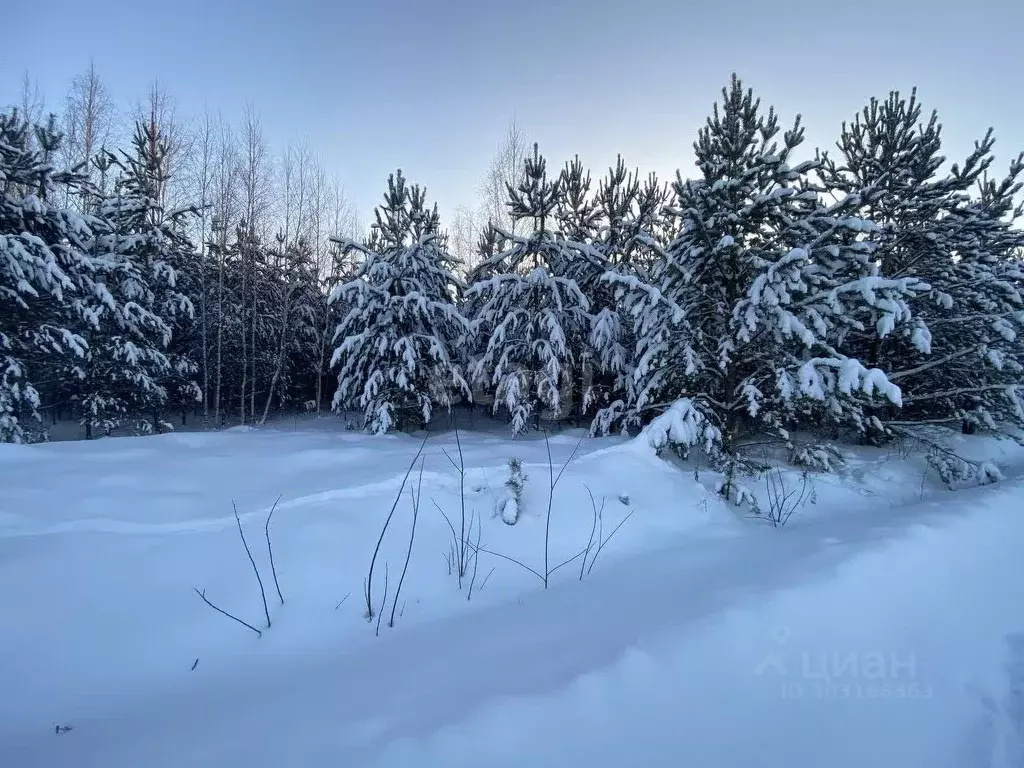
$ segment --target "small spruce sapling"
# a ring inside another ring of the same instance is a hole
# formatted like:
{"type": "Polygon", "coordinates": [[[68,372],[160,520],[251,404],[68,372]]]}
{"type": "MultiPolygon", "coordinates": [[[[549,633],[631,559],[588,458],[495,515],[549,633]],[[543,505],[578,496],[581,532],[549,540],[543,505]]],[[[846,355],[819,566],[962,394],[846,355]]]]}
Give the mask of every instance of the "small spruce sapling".
{"type": "Polygon", "coordinates": [[[523,468],[522,461],[517,458],[511,458],[508,463],[509,476],[504,485],[506,493],[498,504],[498,513],[506,524],[513,525],[517,522],[522,509],[523,493],[528,477],[523,468]]]}

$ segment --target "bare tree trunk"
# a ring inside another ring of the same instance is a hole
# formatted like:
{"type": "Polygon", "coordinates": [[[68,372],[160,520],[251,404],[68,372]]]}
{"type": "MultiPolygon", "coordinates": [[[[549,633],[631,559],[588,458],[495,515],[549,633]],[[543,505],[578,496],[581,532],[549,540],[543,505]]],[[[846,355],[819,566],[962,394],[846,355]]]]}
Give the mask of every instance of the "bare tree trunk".
{"type": "MultiPolygon", "coordinates": [[[[325,274],[329,268],[326,262],[327,246],[324,235],[325,219],[328,214],[328,188],[326,175],[323,166],[318,162],[314,168],[311,195],[311,235],[314,263],[314,272],[319,285],[323,285],[325,274]]],[[[315,377],[314,388],[314,396],[317,417],[321,414],[323,353],[323,334],[318,326],[317,333],[318,351],[313,363],[315,377]]],[[[323,304],[317,306],[318,310],[322,310],[325,326],[330,315],[329,308],[324,300],[323,304]]]]}
{"type": "Polygon", "coordinates": [[[208,264],[209,252],[207,245],[211,180],[212,136],[212,128],[210,116],[207,112],[203,117],[200,133],[197,163],[194,180],[200,200],[199,233],[200,257],[200,300],[201,354],[203,373],[202,405],[204,430],[209,428],[210,410],[210,375],[209,306],[208,264]]]}
{"type": "Polygon", "coordinates": [[[273,397],[283,369],[287,344],[290,321],[291,303],[296,285],[294,281],[288,288],[283,305],[280,320],[280,332],[274,372],[270,383],[260,424],[265,424],[267,419],[273,397]]]}
{"type": "Polygon", "coordinates": [[[216,195],[215,214],[216,222],[212,225],[218,240],[217,257],[218,283],[217,290],[216,371],[215,375],[214,418],[216,427],[221,427],[223,418],[221,404],[227,402],[226,398],[222,398],[223,380],[224,293],[225,285],[225,263],[228,232],[234,220],[234,187],[237,176],[236,158],[234,140],[227,126],[221,121],[216,171],[216,195]]]}
{"type": "Polygon", "coordinates": [[[241,299],[242,365],[242,381],[239,395],[242,423],[246,423],[247,416],[254,420],[257,376],[258,310],[259,288],[257,266],[258,251],[266,234],[267,215],[271,199],[271,182],[269,158],[260,120],[252,107],[247,106],[244,118],[241,141],[242,155],[242,172],[244,215],[247,223],[248,241],[243,253],[242,276],[244,286],[241,299]]]}
{"type": "MultiPolygon", "coordinates": [[[[334,236],[357,237],[358,226],[355,211],[346,198],[344,191],[336,180],[331,194],[332,214],[331,228],[334,236]]],[[[319,352],[317,363],[316,395],[317,399],[317,414],[322,415],[324,379],[329,373],[329,345],[333,336],[331,327],[332,309],[325,301],[323,323],[318,334],[319,352]]],[[[331,252],[329,267],[325,261],[321,269],[328,272],[328,277],[324,282],[325,294],[329,295],[335,284],[348,277],[349,272],[341,260],[340,252],[331,252]]]]}
{"type": "Polygon", "coordinates": [[[224,317],[223,312],[224,280],[224,245],[222,240],[222,246],[218,250],[218,288],[217,299],[218,317],[216,341],[216,388],[214,402],[214,415],[215,423],[218,429],[221,425],[221,415],[220,408],[221,404],[222,376],[223,369],[222,361],[224,317]]]}
{"type": "Polygon", "coordinates": [[[241,384],[239,394],[240,424],[244,425],[246,421],[246,407],[248,360],[246,353],[246,339],[247,329],[245,316],[247,311],[246,300],[247,268],[247,255],[250,247],[248,233],[245,234],[246,241],[241,250],[242,255],[241,274],[241,295],[240,299],[241,313],[241,384]]]}
{"type": "Polygon", "coordinates": [[[251,362],[250,367],[250,377],[249,410],[250,419],[255,422],[257,370],[257,333],[258,313],[256,283],[256,252],[254,248],[251,261],[250,286],[252,303],[251,312],[250,345],[251,362]]]}

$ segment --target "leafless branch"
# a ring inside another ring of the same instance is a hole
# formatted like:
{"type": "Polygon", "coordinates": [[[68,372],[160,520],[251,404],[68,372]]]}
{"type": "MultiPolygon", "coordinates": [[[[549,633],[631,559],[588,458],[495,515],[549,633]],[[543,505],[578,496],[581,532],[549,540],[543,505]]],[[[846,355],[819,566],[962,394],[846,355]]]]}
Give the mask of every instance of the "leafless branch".
{"type": "Polygon", "coordinates": [[[276,508],[282,497],[283,496],[279,495],[268,515],[265,525],[265,533],[268,549],[269,559],[275,586],[280,602],[283,606],[284,600],[279,585],[271,543],[269,532],[269,526],[276,508]]]}
{"type": "Polygon", "coordinates": [[[264,586],[250,549],[245,538],[237,507],[232,500],[233,510],[240,537],[244,546],[260,588],[261,596],[265,614],[267,628],[270,628],[271,622],[264,586]]]}
{"type": "MultiPolygon", "coordinates": [[[[559,481],[562,475],[567,467],[575,457],[586,436],[586,434],[580,438],[567,460],[563,464],[558,474],[554,479],[552,483],[552,490],[559,481]]],[[[550,462],[550,448],[548,444],[548,452],[549,464],[550,462]]],[[[545,433],[545,440],[547,444],[547,433],[545,433]]]]}
{"type": "Polygon", "coordinates": [[[401,590],[411,557],[415,536],[422,486],[422,478],[424,461],[421,459],[417,486],[412,498],[413,516],[409,542],[406,557],[399,581],[397,585],[390,618],[388,626],[394,628],[395,614],[401,590]]]}
{"type": "Polygon", "coordinates": [[[549,578],[552,571],[549,566],[550,540],[550,527],[553,503],[553,494],[557,484],[568,465],[575,456],[583,442],[583,436],[578,442],[567,460],[562,466],[557,476],[554,475],[553,465],[548,434],[545,430],[544,438],[549,467],[549,493],[545,523],[544,564],[545,574],[543,578],[545,590],[548,586],[549,578]]]}
{"type": "Polygon", "coordinates": [[[549,576],[557,571],[561,568],[573,562],[577,559],[586,554],[587,550],[585,549],[579,552],[575,555],[559,564],[550,570],[548,574],[549,576]]]}
{"type": "Polygon", "coordinates": [[[483,581],[480,586],[479,591],[483,591],[491,575],[494,573],[495,569],[493,566],[483,581]]]}
{"type": "Polygon", "coordinates": [[[456,423],[454,429],[459,457],[460,495],[461,521],[461,536],[459,540],[457,552],[458,560],[458,576],[460,589],[468,568],[468,550],[467,541],[468,535],[465,529],[466,525],[465,490],[465,463],[461,443],[460,434],[456,423]]]}
{"type": "Polygon", "coordinates": [[[635,512],[635,509],[629,512],[612,531],[607,538],[602,539],[593,557],[587,570],[588,576],[604,547],[624,524],[632,517],[635,512]]]}
{"type": "Polygon", "coordinates": [[[476,552],[482,552],[504,559],[517,565],[534,575],[543,582],[545,582],[545,577],[539,572],[522,562],[516,559],[498,552],[486,548],[482,547],[474,547],[476,552]]]}
{"type": "MultiPolygon", "coordinates": [[[[477,520],[477,534],[476,549],[473,558],[473,570],[468,592],[467,597],[467,601],[471,601],[474,586],[476,581],[479,558],[479,551],[481,536],[481,531],[482,527],[479,518],[477,520]]],[[[472,517],[470,523],[470,527],[472,527],[472,517]]]]}
{"type": "Polygon", "coordinates": [[[809,480],[807,473],[803,473],[799,487],[790,487],[779,467],[766,471],[766,490],[769,508],[766,519],[775,527],[783,527],[792,515],[805,501],[809,494],[808,486],[809,480]]]}
{"type": "MultiPolygon", "coordinates": [[[[424,448],[429,435],[426,434],[405,474],[393,504],[382,529],[371,560],[365,585],[366,618],[371,621],[375,615],[372,602],[372,582],[376,561],[385,535],[398,504],[409,476],[424,448]]],[[[382,606],[386,604],[382,602],[382,606]]]]}
{"type": "Polygon", "coordinates": [[[220,608],[207,599],[204,592],[194,587],[194,590],[209,607],[229,618],[246,627],[256,633],[258,637],[262,637],[262,632],[258,629],[250,624],[220,608]]]}
{"type": "MultiPolygon", "coordinates": [[[[388,565],[385,561],[385,573],[384,592],[381,605],[382,607],[386,605],[388,590],[388,565]]],[[[379,636],[380,624],[383,613],[383,609],[377,616],[377,620],[375,630],[375,636],[379,636]]]]}
{"type": "Polygon", "coordinates": [[[604,498],[602,498],[602,503],[599,512],[595,499],[591,490],[585,483],[584,485],[591,500],[593,516],[591,533],[585,550],[586,554],[581,565],[579,580],[583,580],[588,557],[594,542],[594,537],[597,530],[598,522],[599,518],[603,519],[603,512],[605,504],[604,498]]]}

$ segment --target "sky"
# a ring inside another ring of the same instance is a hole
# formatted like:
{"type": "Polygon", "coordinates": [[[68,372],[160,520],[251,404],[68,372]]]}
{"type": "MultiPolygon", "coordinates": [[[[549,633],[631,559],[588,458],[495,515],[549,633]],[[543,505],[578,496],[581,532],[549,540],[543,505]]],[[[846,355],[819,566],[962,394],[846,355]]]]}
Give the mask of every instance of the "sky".
{"type": "Polygon", "coordinates": [[[1024,147],[1024,46],[1020,44],[1024,5],[1017,0],[859,0],[853,3],[792,0],[629,0],[616,3],[581,0],[362,0],[181,0],[163,5],[122,0],[48,0],[44,3],[14,2],[1,14],[6,28],[0,48],[0,104],[15,102],[25,72],[40,85],[50,109],[60,109],[68,83],[92,61],[116,100],[125,108],[141,100],[156,79],[174,97],[180,117],[196,116],[207,108],[237,122],[248,102],[257,109],[272,149],[280,151],[289,140],[306,140],[342,182],[365,221],[384,191],[387,174],[400,166],[410,180],[424,185],[445,216],[456,205],[475,205],[479,181],[513,117],[556,168],[577,153],[598,178],[621,152],[628,165],[668,176],[693,174],[693,139],[733,71],[787,122],[802,113],[809,146],[832,146],[841,128],[872,97],[917,86],[925,109],[938,109],[951,159],[964,156],[989,125],[996,129],[998,168],[1024,147]]]}

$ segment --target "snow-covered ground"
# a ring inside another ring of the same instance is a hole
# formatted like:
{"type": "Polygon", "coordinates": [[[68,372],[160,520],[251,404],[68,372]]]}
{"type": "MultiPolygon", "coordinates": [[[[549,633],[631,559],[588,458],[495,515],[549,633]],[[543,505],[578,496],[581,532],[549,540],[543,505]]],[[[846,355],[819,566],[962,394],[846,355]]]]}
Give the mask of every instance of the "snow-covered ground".
{"type": "MultiPolygon", "coordinates": [[[[509,557],[542,574],[549,473],[544,440],[508,440],[500,431],[462,432],[467,510],[482,548],[472,595],[449,571],[450,528],[438,507],[459,527],[461,516],[454,433],[431,435],[390,522],[373,575],[374,604],[389,587],[381,629],[365,620],[364,581],[375,545],[420,440],[404,436],[366,437],[327,419],[284,427],[0,448],[0,767],[229,766],[821,766],[1024,766],[1024,452],[979,438],[960,446],[1002,466],[1007,479],[994,486],[950,492],[924,471],[922,459],[889,451],[858,451],[843,474],[816,478],[787,527],[776,529],[720,502],[712,473],[659,460],[639,441],[585,439],[558,482],[551,509],[550,568],[585,549],[595,527],[590,493],[603,514],[596,538],[618,529],[589,570],[597,546],[542,581],[509,557]],[[522,459],[527,478],[519,522],[510,527],[498,516],[511,457],[522,459]],[[235,524],[234,501],[266,589],[272,625],[266,630],[260,591],[235,524]],[[417,487],[421,498],[411,558],[390,629],[392,603],[405,561],[417,487]],[[284,605],[276,595],[264,532],[266,516],[279,496],[270,531],[284,605]],[[202,603],[194,590],[264,632],[261,637],[202,603]]],[[[555,473],[577,447],[579,432],[550,439],[555,473]]],[[[767,506],[766,484],[750,479],[749,488],[767,506]]]]}

